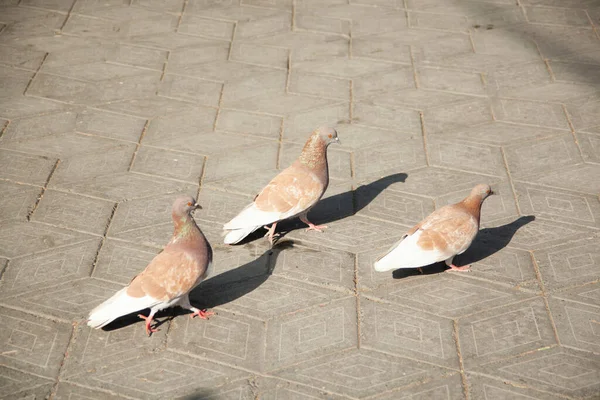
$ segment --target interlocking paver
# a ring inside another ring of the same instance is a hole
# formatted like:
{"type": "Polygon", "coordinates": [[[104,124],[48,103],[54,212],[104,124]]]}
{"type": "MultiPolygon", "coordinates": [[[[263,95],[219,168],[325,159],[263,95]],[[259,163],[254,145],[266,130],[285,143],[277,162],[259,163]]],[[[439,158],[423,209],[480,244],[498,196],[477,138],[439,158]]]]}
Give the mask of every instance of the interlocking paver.
{"type": "Polygon", "coordinates": [[[600,172],[600,38],[600,9],[595,0],[226,0],[7,0],[0,5],[0,311],[3,329],[0,335],[0,385],[3,398],[306,399],[528,399],[595,398],[600,394],[598,371],[600,300],[598,256],[600,172]],[[161,250],[172,233],[170,204],[177,194],[196,195],[203,208],[193,215],[214,249],[212,272],[191,294],[192,303],[217,312],[210,320],[190,319],[178,308],[159,314],[160,331],[148,339],[135,315],[121,319],[104,331],[91,331],[84,320],[90,310],[129,282],[161,250]],[[246,206],[275,175],[295,160],[311,131],[319,125],[333,125],[339,133],[342,146],[329,149],[330,184],[324,197],[310,212],[311,222],[330,225],[323,233],[307,232],[298,219],[279,224],[280,241],[271,249],[260,228],[238,247],[222,245],[222,226],[246,206]],[[372,263],[431,211],[462,199],[476,183],[489,183],[497,194],[483,204],[480,232],[469,249],[455,259],[457,265],[471,264],[471,272],[445,273],[443,264],[378,274],[372,263]]]}

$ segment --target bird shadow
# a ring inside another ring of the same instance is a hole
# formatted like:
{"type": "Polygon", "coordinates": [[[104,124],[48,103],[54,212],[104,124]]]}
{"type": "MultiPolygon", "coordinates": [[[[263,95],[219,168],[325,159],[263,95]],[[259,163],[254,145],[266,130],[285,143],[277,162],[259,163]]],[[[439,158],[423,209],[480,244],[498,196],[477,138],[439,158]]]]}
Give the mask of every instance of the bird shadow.
{"type": "MultiPolygon", "coordinates": [[[[370,203],[384,190],[391,185],[400,182],[404,182],[408,176],[406,173],[397,173],[379,179],[368,184],[360,186],[358,188],[321,199],[309,213],[309,217],[310,221],[317,225],[331,223],[354,215],[363,209],[370,203]]],[[[277,227],[278,241],[292,231],[307,227],[297,218],[293,218],[279,223],[277,227]]],[[[246,244],[264,236],[266,230],[261,228],[248,236],[238,244],[246,244]]]]}
{"type": "MultiPolygon", "coordinates": [[[[294,241],[286,240],[277,243],[270,249],[257,258],[243,265],[210,278],[202,282],[189,293],[190,303],[195,307],[202,309],[213,308],[233,301],[253,291],[265,282],[272,273],[279,253],[294,246],[294,241]]],[[[119,318],[102,329],[106,331],[116,330],[135,323],[143,322],[136,314],[148,315],[148,308],[119,318]]],[[[189,310],[177,306],[157,313],[154,327],[157,328],[178,316],[189,314],[189,310]]]]}
{"type": "MultiPolygon", "coordinates": [[[[535,216],[532,215],[528,216],[522,216],[510,223],[497,227],[480,229],[475,239],[467,251],[454,259],[455,265],[469,265],[480,261],[491,256],[506,247],[520,228],[535,220],[535,216]]],[[[394,279],[400,279],[421,274],[426,275],[435,274],[446,271],[448,268],[443,261],[420,268],[422,272],[415,268],[407,269],[398,269],[393,271],[393,275],[394,279]]]]}

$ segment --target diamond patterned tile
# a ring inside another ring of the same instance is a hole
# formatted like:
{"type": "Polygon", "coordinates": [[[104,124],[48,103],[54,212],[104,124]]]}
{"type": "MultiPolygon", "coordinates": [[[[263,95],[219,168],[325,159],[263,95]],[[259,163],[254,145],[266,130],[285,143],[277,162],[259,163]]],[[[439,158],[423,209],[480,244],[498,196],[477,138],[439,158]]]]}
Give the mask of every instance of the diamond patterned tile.
{"type": "Polygon", "coordinates": [[[598,388],[600,380],[600,362],[597,356],[582,352],[558,347],[532,352],[525,355],[480,367],[476,369],[486,374],[495,375],[502,379],[514,384],[542,390],[546,392],[555,393],[565,396],[584,398],[593,396],[598,393],[598,388]]]}
{"type": "Polygon", "coordinates": [[[280,371],[277,375],[287,379],[306,384],[318,385],[343,395],[365,397],[376,394],[383,391],[405,386],[410,382],[426,376],[434,371],[438,374],[449,371],[444,369],[409,359],[362,349],[336,353],[311,360],[280,371]]]}
{"type": "Polygon", "coordinates": [[[8,365],[19,370],[19,372],[6,369],[0,375],[4,375],[3,384],[9,387],[2,390],[6,394],[15,389],[14,382],[19,382],[22,388],[29,386],[33,383],[42,384],[48,382],[39,378],[41,376],[52,379],[58,372],[70,338],[72,328],[70,324],[51,321],[8,308],[2,307],[0,311],[3,328],[0,336],[1,350],[0,359],[4,367],[8,365]],[[38,379],[28,376],[25,372],[36,375],[38,379]]]}
{"type": "Polygon", "coordinates": [[[458,325],[458,333],[460,341],[462,355],[466,369],[472,369],[476,366],[489,363],[543,347],[552,345],[556,343],[551,322],[542,299],[538,298],[525,302],[497,308],[470,316],[459,320],[458,325]]]}
{"type": "Polygon", "coordinates": [[[546,286],[552,289],[559,289],[579,284],[595,281],[598,277],[600,266],[600,250],[597,245],[598,238],[596,234],[587,238],[560,245],[544,250],[534,252],[534,256],[538,265],[546,286]]]}

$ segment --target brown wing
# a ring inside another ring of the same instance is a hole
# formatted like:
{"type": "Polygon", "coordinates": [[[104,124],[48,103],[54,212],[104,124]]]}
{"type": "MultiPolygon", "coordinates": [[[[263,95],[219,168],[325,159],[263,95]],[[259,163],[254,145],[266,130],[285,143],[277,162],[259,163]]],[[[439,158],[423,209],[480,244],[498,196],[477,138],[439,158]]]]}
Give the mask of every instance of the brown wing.
{"type": "Polygon", "coordinates": [[[286,213],[295,208],[300,212],[314,205],[322,196],[326,188],[324,183],[319,180],[315,175],[294,163],[275,177],[262,191],[255,199],[254,203],[259,210],[267,212],[273,212],[286,213]]]}
{"type": "Polygon", "coordinates": [[[199,278],[204,272],[205,266],[199,265],[198,261],[186,253],[181,251],[174,251],[167,248],[156,256],[146,268],[146,269],[134,278],[127,289],[127,294],[133,297],[142,297],[147,295],[159,300],[168,301],[189,292],[195,285],[199,278]]]}
{"type": "Polygon", "coordinates": [[[479,226],[477,220],[469,213],[459,207],[453,205],[441,208],[428,216],[425,220],[421,222],[419,228],[421,232],[417,245],[424,250],[431,250],[436,249],[441,250],[446,249],[455,254],[459,254],[466,250],[473,240],[478,231],[479,226]]]}

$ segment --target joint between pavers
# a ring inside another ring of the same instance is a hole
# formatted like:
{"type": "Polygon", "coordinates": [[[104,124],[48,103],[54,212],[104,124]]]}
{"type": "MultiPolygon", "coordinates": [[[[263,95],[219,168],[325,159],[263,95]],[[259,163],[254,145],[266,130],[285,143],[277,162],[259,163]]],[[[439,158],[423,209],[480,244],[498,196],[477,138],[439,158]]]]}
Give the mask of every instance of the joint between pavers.
{"type": "Polygon", "coordinates": [[[59,165],[61,161],[60,159],[57,159],[47,178],[37,199],[32,209],[28,214],[26,218],[30,222],[33,215],[37,209],[39,205],[39,204],[43,197],[50,181],[52,177],[59,165]]]}
{"type": "Polygon", "coordinates": [[[65,363],[70,351],[78,324],[76,321],[72,323],[71,331],[65,352],[61,361],[56,379],[54,384],[50,392],[49,399],[53,399],[56,394],[57,389],[59,384],[61,380],[61,375],[64,370],[65,363]]]}
{"type": "Polygon", "coordinates": [[[458,324],[457,320],[453,320],[453,328],[452,335],[455,342],[459,365],[460,370],[461,380],[464,395],[466,400],[470,400],[470,393],[469,386],[464,367],[464,360],[461,351],[460,341],[458,333],[458,324]]]}
{"type": "Polygon", "coordinates": [[[131,172],[133,166],[142,141],[148,129],[150,122],[149,118],[145,123],[139,138],[135,149],[133,154],[127,171],[131,172]]]}
{"type": "Polygon", "coordinates": [[[47,58],[48,58],[49,54],[50,53],[46,52],[43,57],[41,62],[37,69],[34,73],[23,92],[23,95],[25,96],[29,95],[27,93],[33,82],[39,73],[43,65],[47,58]]]}

